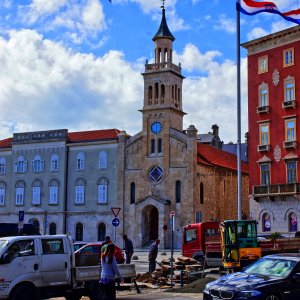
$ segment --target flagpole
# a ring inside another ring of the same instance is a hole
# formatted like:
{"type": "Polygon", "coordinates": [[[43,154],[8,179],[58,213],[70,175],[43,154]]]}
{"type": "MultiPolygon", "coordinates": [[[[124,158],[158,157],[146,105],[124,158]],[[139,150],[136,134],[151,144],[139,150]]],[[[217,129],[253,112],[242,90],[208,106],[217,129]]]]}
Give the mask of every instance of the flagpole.
{"type": "MultiPolygon", "coordinates": [[[[238,220],[242,220],[242,196],[241,189],[242,185],[241,178],[241,83],[240,60],[240,11],[238,7],[236,7],[236,26],[237,35],[236,39],[237,71],[237,158],[238,180],[238,220]]],[[[240,2],[240,0],[237,1],[240,2]]]]}

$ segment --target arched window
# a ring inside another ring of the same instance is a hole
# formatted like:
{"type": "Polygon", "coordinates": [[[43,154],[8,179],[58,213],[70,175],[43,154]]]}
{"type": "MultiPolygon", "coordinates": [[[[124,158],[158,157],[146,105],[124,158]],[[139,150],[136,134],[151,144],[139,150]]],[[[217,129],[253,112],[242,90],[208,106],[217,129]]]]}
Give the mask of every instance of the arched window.
{"type": "Polygon", "coordinates": [[[103,241],[105,240],[106,232],[106,228],[105,224],[101,222],[100,224],[99,222],[98,229],[98,241],[103,241]]]}
{"type": "Polygon", "coordinates": [[[297,230],[297,217],[295,213],[293,212],[289,214],[289,231],[292,232],[296,232],[297,230]]]}
{"type": "Polygon", "coordinates": [[[133,182],[131,182],[130,187],[130,204],[134,204],[135,202],[135,183],[133,182]]]}
{"type": "Polygon", "coordinates": [[[37,179],[33,181],[32,186],[32,205],[40,205],[41,203],[41,192],[42,182],[38,179],[37,179]]]}
{"type": "Polygon", "coordinates": [[[172,96],[172,99],[174,99],[174,86],[172,84],[172,94],[171,92],[172,96]]]}
{"type": "Polygon", "coordinates": [[[151,139],[151,154],[154,154],[155,152],[155,139],[151,139]]]}
{"type": "Polygon", "coordinates": [[[263,232],[267,232],[271,231],[271,218],[269,214],[268,213],[264,213],[262,217],[262,230],[263,232]]]}
{"type": "Polygon", "coordinates": [[[1,175],[5,174],[6,170],[6,159],[3,157],[1,157],[0,160],[0,174],[3,174],[1,175]]]}
{"type": "Polygon", "coordinates": [[[161,98],[164,98],[165,96],[165,86],[163,83],[161,86],[161,98]]]}
{"type": "Polygon", "coordinates": [[[108,179],[103,177],[99,179],[97,183],[98,185],[98,204],[106,204],[108,201],[108,179]]]}
{"type": "Polygon", "coordinates": [[[6,183],[2,181],[0,183],[0,206],[4,206],[5,205],[5,201],[6,187],[6,183]]]}
{"type": "Polygon", "coordinates": [[[76,235],[75,240],[78,241],[83,241],[83,227],[82,223],[77,223],[76,226],[76,235]]]}
{"type": "Polygon", "coordinates": [[[175,186],[175,195],[176,203],[180,203],[181,201],[181,181],[177,180],[175,186]]]}
{"type": "Polygon", "coordinates": [[[29,219],[28,223],[33,225],[34,231],[37,235],[38,234],[40,233],[40,224],[38,220],[39,219],[34,218],[30,218],[32,219],[29,219]]]}
{"type": "Polygon", "coordinates": [[[158,153],[162,153],[162,140],[160,137],[158,140],[158,153]]]}
{"type": "Polygon", "coordinates": [[[52,222],[51,224],[50,222],[49,234],[52,235],[56,235],[56,223],[52,222]]]}
{"type": "Polygon", "coordinates": [[[75,204],[84,204],[85,200],[85,187],[86,183],[85,179],[81,178],[79,178],[76,180],[75,193],[75,204]]]}
{"type": "Polygon", "coordinates": [[[85,166],[85,158],[84,153],[81,152],[77,154],[77,158],[76,165],[77,171],[81,171],[84,170],[85,166]]]}
{"type": "Polygon", "coordinates": [[[175,86],[175,100],[177,100],[177,94],[178,90],[177,89],[177,83],[175,86]]]}
{"type": "Polygon", "coordinates": [[[102,169],[107,169],[107,152],[105,151],[100,151],[99,156],[99,168],[102,169]]]}
{"type": "Polygon", "coordinates": [[[21,206],[19,205],[24,205],[24,200],[25,186],[25,182],[21,180],[17,181],[15,186],[16,190],[16,205],[21,206]]]}
{"type": "Polygon", "coordinates": [[[17,162],[15,162],[14,169],[15,172],[18,173],[23,173],[27,172],[27,160],[26,162],[23,156],[19,156],[17,162]]]}
{"type": "Polygon", "coordinates": [[[58,205],[59,201],[59,181],[57,179],[53,179],[49,181],[49,205],[58,205]]]}
{"type": "Polygon", "coordinates": [[[148,98],[151,99],[153,98],[153,90],[152,86],[149,86],[148,93],[148,98]]]}
{"type": "Polygon", "coordinates": [[[158,83],[155,83],[155,98],[158,98],[158,83]]]}
{"type": "Polygon", "coordinates": [[[43,161],[40,155],[36,155],[32,161],[31,163],[31,167],[33,172],[40,172],[44,171],[44,159],[43,161]]]}
{"type": "Polygon", "coordinates": [[[204,204],[204,185],[202,181],[200,184],[200,204],[204,204]]]}
{"type": "Polygon", "coordinates": [[[57,154],[52,154],[51,158],[50,169],[53,172],[57,172],[59,170],[58,166],[59,158],[57,154]]]}

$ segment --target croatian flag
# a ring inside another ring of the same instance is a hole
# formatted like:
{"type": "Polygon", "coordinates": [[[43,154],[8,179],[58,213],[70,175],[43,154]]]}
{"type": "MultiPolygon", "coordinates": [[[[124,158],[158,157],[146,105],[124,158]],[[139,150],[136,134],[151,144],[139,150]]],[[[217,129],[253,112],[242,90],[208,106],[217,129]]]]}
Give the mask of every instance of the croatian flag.
{"type": "Polygon", "coordinates": [[[248,15],[254,15],[263,12],[275,13],[281,16],[287,20],[290,21],[300,24],[300,9],[289,11],[284,13],[279,11],[275,3],[268,1],[263,1],[243,0],[237,0],[237,9],[241,12],[248,15]]]}

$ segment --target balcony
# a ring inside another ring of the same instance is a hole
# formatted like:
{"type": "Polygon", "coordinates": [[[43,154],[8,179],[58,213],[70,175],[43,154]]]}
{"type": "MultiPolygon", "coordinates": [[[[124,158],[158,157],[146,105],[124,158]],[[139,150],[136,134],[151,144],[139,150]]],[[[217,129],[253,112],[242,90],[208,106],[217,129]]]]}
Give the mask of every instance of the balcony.
{"type": "Polygon", "coordinates": [[[298,183],[288,183],[284,184],[264,185],[257,186],[253,186],[253,195],[255,200],[259,202],[259,198],[264,197],[268,197],[272,200],[276,196],[288,196],[300,194],[300,184],[298,183]]]}
{"type": "Polygon", "coordinates": [[[264,144],[262,145],[258,145],[257,147],[257,151],[260,152],[269,152],[270,150],[270,145],[268,144],[264,144]]]}
{"type": "Polygon", "coordinates": [[[296,141],[286,141],[284,142],[283,143],[283,147],[286,149],[296,149],[297,143],[296,141]]]}
{"type": "Polygon", "coordinates": [[[257,114],[269,113],[269,106],[259,106],[261,107],[257,107],[256,110],[257,114]]]}
{"type": "Polygon", "coordinates": [[[288,101],[283,101],[282,104],[282,108],[292,108],[290,107],[295,108],[296,106],[296,102],[295,100],[292,100],[288,101]]]}

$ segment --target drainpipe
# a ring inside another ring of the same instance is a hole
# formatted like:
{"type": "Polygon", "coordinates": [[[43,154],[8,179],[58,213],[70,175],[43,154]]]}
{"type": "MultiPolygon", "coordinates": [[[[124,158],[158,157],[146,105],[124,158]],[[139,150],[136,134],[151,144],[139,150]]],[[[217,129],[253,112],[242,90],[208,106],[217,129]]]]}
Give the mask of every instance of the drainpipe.
{"type": "Polygon", "coordinates": [[[69,149],[67,143],[66,146],[66,152],[65,169],[65,178],[64,195],[64,206],[63,208],[64,216],[63,233],[66,234],[67,234],[67,206],[68,200],[67,202],[68,191],[67,193],[68,187],[68,173],[69,157],[69,149]]]}

